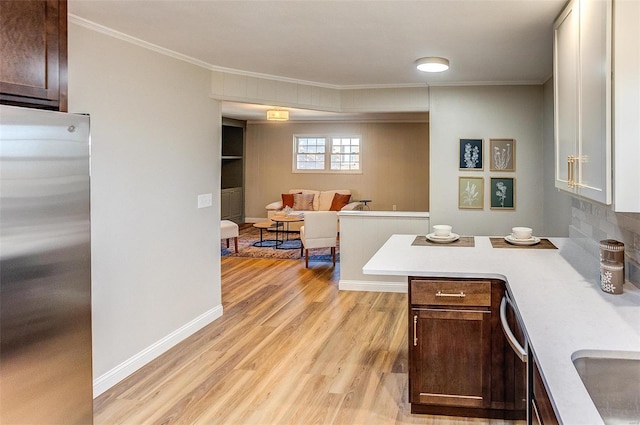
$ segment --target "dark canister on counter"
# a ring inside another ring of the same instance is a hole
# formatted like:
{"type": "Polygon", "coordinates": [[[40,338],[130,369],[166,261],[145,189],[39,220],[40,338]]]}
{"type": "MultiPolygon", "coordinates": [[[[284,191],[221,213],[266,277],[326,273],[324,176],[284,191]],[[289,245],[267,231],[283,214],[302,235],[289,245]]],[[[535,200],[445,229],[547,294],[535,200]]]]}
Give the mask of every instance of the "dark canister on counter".
{"type": "Polygon", "coordinates": [[[609,261],[623,263],[624,265],[624,243],[611,239],[608,239],[600,241],[600,261],[609,261]]]}
{"type": "Polygon", "coordinates": [[[600,261],[600,284],[602,291],[613,294],[623,294],[624,272],[624,266],[622,263],[610,261],[600,261]]]}

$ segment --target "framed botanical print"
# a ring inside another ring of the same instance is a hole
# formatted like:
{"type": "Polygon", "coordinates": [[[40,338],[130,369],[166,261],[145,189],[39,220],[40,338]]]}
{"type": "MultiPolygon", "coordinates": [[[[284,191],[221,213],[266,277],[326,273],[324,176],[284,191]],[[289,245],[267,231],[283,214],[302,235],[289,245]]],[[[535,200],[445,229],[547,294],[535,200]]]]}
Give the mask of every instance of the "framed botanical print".
{"type": "Polygon", "coordinates": [[[459,170],[464,171],[478,171],[483,170],[483,139],[459,139],[459,170]]]}
{"type": "Polygon", "coordinates": [[[490,208],[493,210],[511,210],[515,209],[515,178],[508,178],[504,177],[494,178],[490,178],[491,204],[490,208]]]}
{"type": "Polygon", "coordinates": [[[489,148],[490,156],[489,154],[490,171],[504,171],[506,172],[515,171],[515,161],[516,157],[515,150],[515,139],[490,139],[490,144],[489,148]]]}
{"type": "Polygon", "coordinates": [[[459,177],[458,203],[459,209],[478,209],[482,210],[484,207],[484,192],[483,188],[484,182],[484,177],[459,177]]]}

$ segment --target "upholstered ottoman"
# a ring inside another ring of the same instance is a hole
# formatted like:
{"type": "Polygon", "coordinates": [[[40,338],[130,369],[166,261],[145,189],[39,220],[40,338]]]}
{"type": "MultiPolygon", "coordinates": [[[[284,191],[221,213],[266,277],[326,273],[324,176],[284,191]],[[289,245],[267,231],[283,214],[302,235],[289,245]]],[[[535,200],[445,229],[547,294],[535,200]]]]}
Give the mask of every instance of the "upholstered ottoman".
{"type": "Polygon", "coordinates": [[[229,239],[234,237],[234,242],[235,252],[238,252],[238,244],[239,228],[237,224],[229,220],[221,220],[220,229],[220,234],[221,239],[226,239],[226,245],[229,249],[229,239]]]}

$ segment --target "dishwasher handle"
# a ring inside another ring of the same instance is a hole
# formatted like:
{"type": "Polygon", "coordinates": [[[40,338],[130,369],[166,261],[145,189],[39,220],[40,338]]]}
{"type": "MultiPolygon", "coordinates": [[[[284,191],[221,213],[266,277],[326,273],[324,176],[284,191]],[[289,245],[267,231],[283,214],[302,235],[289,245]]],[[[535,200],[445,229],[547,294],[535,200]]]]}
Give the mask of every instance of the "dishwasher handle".
{"type": "Polygon", "coordinates": [[[511,303],[507,296],[503,296],[500,306],[500,318],[502,326],[503,331],[509,344],[522,362],[526,362],[528,357],[526,350],[520,345],[510,328],[507,319],[506,315],[507,303],[511,303]]]}

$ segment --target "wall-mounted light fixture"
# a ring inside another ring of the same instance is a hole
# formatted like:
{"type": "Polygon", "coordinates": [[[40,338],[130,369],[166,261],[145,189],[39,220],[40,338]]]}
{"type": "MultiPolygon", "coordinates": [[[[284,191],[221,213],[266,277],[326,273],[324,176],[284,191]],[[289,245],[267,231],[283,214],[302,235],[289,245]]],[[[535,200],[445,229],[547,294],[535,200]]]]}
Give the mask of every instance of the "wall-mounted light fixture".
{"type": "Polygon", "coordinates": [[[447,70],[449,67],[449,63],[448,59],[440,57],[426,57],[416,60],[415,62],[417,69],[424,72],[441,72],[447,70]]]}
{"type": "Polygon", "coordinates": [[[267,120],[272,121],[288,121],[289,119],[289,111],[283,110],[268,110],[267,113],[267,120]]]}

